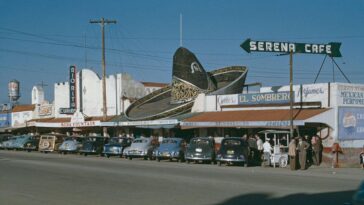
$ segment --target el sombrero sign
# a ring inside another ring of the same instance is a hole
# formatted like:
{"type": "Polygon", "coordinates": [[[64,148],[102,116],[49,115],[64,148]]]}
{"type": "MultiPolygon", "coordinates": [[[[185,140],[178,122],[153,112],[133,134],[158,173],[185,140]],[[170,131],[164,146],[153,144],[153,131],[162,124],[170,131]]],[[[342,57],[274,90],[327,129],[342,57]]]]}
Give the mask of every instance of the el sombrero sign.
{"type": "Polygon", "coordinates": [[[317,54],[325,54],[331,57],[341,57],[340,49],[341,43],[335,42],[331,42],[327,44],[300,43],[286,42],[261,41],[255,41],[250,39],[246,39],[240,46],[248,53],[253,52],[273,52],[288,53],[292,50],[293,53],[317,54]]]}

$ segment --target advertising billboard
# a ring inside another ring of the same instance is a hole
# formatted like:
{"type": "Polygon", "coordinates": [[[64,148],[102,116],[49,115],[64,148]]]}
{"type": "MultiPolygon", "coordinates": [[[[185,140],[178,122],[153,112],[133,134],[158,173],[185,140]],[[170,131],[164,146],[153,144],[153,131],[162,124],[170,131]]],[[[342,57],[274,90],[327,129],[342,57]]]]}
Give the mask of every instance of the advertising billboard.
{"type": "Polygon", "coordinates": [[[339,107],[338,118],[339,121],[338,124],[339,125],[338,130],[338,139],[341,140],[364,140],[364,108],[346,107],[339,107]]]}

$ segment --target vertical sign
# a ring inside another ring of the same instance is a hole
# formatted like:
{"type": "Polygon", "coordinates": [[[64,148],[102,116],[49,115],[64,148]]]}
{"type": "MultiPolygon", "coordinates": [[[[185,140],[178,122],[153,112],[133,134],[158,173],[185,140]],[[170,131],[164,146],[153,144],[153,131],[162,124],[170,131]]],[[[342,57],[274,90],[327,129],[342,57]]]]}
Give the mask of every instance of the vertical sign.
{"type": "Polygon", "coordinates": [[[68,108],[75,109],[76,109],[76,68],[73,64],[72,66],[70,66],[69,80],[70,96],[70,107],[68,108]]]}

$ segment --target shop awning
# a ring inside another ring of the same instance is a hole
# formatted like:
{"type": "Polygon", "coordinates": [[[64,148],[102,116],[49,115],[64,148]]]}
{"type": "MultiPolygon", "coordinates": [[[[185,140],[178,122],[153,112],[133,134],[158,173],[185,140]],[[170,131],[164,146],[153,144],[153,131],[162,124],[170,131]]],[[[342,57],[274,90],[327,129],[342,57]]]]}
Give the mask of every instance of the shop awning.
{"type": "Polygon", "coordinates": [[[179,122],[184,119],[189,118],[198,114],[199,113],[184,113],[186,114],[177,115],[172,117],[155,120],[136,121],[132,121],[127,118],[123,115],[118,116],[116,117],[110,122],[117,123],[118,126],[131,126],[141,128],[159,129],[160,128],[170,129],[175,127],[178,126],[179,122]]]}
{"type": "MultiPolygon", "coordinates": [[[[270,110],[245,110],[233,111],[211,112],[205,112],[195,116],[188,118],[184,120],[180,123],[182,129],[196,128],[201,127],[268,127],[289,127],[290,123],[290,110],[286,109],[272,109],[270,110]]],[[[330,109],[294,109],[294,119],[293,124],[296,126],[301,126],[305,124],[306,120],[325,112],[330,109]]]]}
{"type": "Polygon", "coordinates": [[[115,117],[116,116],[109,116],[108,115],[106,123],[102,121],[103,117],[87,117],[86,116],[85,121],[79,122],[71,122],[71,118],[52,118],[34,119],[27,122],[27,127],[35,126],[36,127],[60,128],[83,127],[106,126],[108,126],[109,125],[104,125],[103,123],[107,124],[107,120],[108,121],[115,117]]]}

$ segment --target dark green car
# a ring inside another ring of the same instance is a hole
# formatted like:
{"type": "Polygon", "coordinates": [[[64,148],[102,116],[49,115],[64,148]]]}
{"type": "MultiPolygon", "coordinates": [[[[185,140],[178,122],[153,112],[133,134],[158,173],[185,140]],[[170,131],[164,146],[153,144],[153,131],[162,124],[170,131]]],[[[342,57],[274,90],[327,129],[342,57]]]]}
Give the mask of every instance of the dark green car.
{"type": "Polygon", "coordinates": [[[216,162],[215,142],[213,138],[205,137],[197,137],[191,139],[189,144],[187,147],[185,154],[185,159],[188,163],[193,162],[197,162],[210,163],[215,164],[216,162]]]}
{"type": "Polygon", "coordinates": [[[105,142],[106,138],[101,136],[88,136],[87,138],[86,136],[79,151],[79,153],[85,155],[83,156],[92,155],[102,155],[103,149],[105,142]]]}

